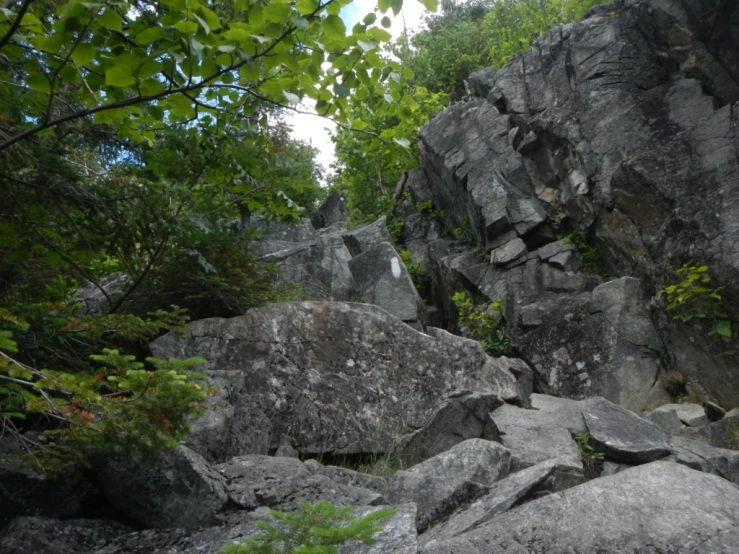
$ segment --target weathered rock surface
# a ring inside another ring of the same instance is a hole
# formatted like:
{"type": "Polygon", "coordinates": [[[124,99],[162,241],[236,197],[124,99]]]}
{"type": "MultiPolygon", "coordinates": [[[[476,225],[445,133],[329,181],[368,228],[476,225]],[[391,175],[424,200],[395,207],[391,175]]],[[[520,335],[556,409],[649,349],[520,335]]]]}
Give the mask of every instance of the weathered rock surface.
{"type": "Polygon", "coordinates": [[[186,447],[182,446],[164,453],[161,460],[155,467],[148,469],[127,464],[120,457],[106,456],[95,462],[93,470],[96,483],[111,504],[127,517],[141,525],[152,528],[180,527],[192,528],[215,523],[217,514],[228,500],[222,477],[199,455],[186,447]]]}
{"type": "Polygon", "coordinates": [[[694,552],[700,554],[731,551],[739,542],[739,488],[719,477],[698,472],[675,463],[654,462],[591,481],[563,492],[536,500],[502,514],[492,520],[456,537],[439,539],[424,545],[419,551],[423,554],[487,554],[491,552],[543,552],[554,553],[577,552],[637,552],[645,554],[694,552]]]}
{"type": "Polygon", "coordinates": [[[75,519],[59,520],[40,517],[17,517],[9,525],[0,531],[0,551],[4,554],[27,554],[31,553],[46,554],[84,554],[97,550],[118,537],[131,533],[132,529],[120,523],[102,520],[91,520],[75,519]]]}
{"type": "Polygon", "coordinates": [[[671,454],[671,449],[665,434],[657,425],[646,420],[627,410],[604,399],[601,399],[584,408],[583,415],[591,438],[601,451],[611,458],[618,461],[643,463],[653,461],[671,454]]]}
{"type": "Polygon", "coordinates": [[[556,468],[557,464],[552,461],[546,461],[512,474],[492,486],[487,494],[466,507],[458,511],[447,520],[434,526],[423,534],[420,539],[422,545],[432,545],[433,541],[447,539],[462,534],[491,520],[496,516],[507,511],[539,485],[543,484],[556,468]]]}
{"type": "Polygon", "coordinates": [[[501,443],[511,450],[511,471],[518,471],[545,461],[553,461],[556,465],[557,481],[552,483],[560,490],[583,482],[583,466],[579,451],[568,430],[556,424],[556,420],[550,419],[548,414],[533,410],[524,409],[508,405],[504,405],[489,414],[501,433],[501,443]]]}
{"type": "Polygon", "coordinates": [[[674,412],[680,422],[691,427],[700,427],[710,424],[705,410],[701,405],[692,403],[674,403],[661,406],[652,412],[652,414],[659,413],[674,412]]]}
{"type": "MultiPolygon", "coordinates": [[[[204,370],[220,388],[234,411],[225,441],[214,459],[224,461],[235,455],[268,453],[286,442],[303,454],[330,452],[337,454],[389,452],[400,437],[427,424],[445,395],[461,389],[496,395],[507,401],[527,402],[506,362],[486,356],[478,345],[438,339],[413,330],[396,318],[375,307],[359,304],[302,302],[271,305],[249,311],[246,315],[230,319],[217,318],[193,322],[182,332],[168,334],[152,342],[151,349],[157,357],[202,357],[209,361],[204,370]]],[[[196,423],[192,444],[200,443],[196,423]]]]}
{"type": "Polygon", "coordinates": [[[360,302],[376,305],[402,320],[411,323],[423,320],[424,307],[421,299],[401,258],[390,242],[382,242],[368,249],[350,260],[348,264],[354,278],[353,299],[360,302]]]}
{"type": "MultiPolygon", "coordinates": [[[[257,536],[261,532],[254,526],[257,522],[271,519],[266,509],[250,513],[240,513],[238,522],[230,525],[193,530],[176,529],[156,530],[146,530],[122,536],[111,542],[105,547],[92,551],[91,554],[148,554],[156,552],[171,554],[216,554],[224,545],[239,544],[247,538],[257,536]]],[[[384,554],[388,553],[413,554],[417,553],[417,537],[415,527],[415,506],[410,503],[396,507],[396,514],[383,524],[384,530],[375,536],[377,543],[373,546],[366,546],[353,543],[342,549],[342,554],[384,554]]],[[[353,514],[359,518],[381,507],[355,508],[353,514]]]]}
{"type": "Polygon", "coordinates": [[[435,302],[453,324],[453,314],[440,298],[460,285],[489,299],[507,298],[509,330],[517,347],[536,368],[545,391],[580,398],[598,394],[640,413],[670,401],[666,397],[653,398],[659,355],[724,408],[739,405],[739,375],[732,361],[718,356],[722,349],[681,323],[659,317],[658,333],[648,325],[646,303],[687,259],[708,264],[715,283],[724,286],[724,312],[739,313],[739,216],[737,106],[739,99],[739,33],[735,24],[739,7],[733,0],[717,0],[708,6],[703,0],[629,0],[592,10],[585,20],[552,30],[504,68],[483,70],[470,78],[471,87],[481,97],[453,106],[438,116],[421,132],[421,167],[425,181],[415,174],[410,194],[429,199],[447,214],[446,227],[455,229],[467,222],[471,236],[484,253],[492,251],[493,262],[429,245],[427,252],[437,268],[435,302]],[[602,257],[602,268],[584,265],[571,250],[539,258],[535,252],[578,228],[602,257]],[[610,290],[623,298],[596,311],[600,299],[584,295],[597,286],[584,275],[595,270],[615,276],[638,277],[643,291],[610,290]],[[530,253],[522,255],[519,240],[530,253]]]}
{"type": "Polygon", "coordinates": [[[226,491],[230,500],[242,509],[251,511],[263,506],[283,511],[297,510],[299,502],[316,502],[320,500],[330,501],[336,505],[376,505],[384,503],[381,495],[359,487],[341,484],[320,473],[315,474],[298,459],[254,455],[237,457],[215,468],[224,478],[226,491]]]}
{"type": "Polygon", "coordinates": [[[445,452],[414,466],[407,471],[398,471],[388,483],[385,493],[391,503],[414,502],[417,506],[416,525],[420,532],[436,521],[446,517],[460,506],[469,503],[487,492],[489,486],[507,476],[510,465],[510,451],[498,443],[477,439],[471,439],[460,443],[445,452]]]}
{"type": "Polygon", "coordinates": [[[720,476],[734,483],[739,485],[739,451],[714,447],[702,442],[683,437],[672,436],[670,440],[677,462],[698,470],[720,476]]]}

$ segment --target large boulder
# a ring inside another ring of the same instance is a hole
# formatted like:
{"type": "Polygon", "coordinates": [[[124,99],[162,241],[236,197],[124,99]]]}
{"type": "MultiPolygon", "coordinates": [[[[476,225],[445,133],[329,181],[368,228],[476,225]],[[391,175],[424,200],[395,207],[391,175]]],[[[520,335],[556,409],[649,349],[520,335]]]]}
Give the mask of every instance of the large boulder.
{"type": "Polygon", "coordinates": [[[385,494],[391,503],[414,502],[417,506],[416,524],[419,531],[423,531],[431,524],[450,515],[459,506],[467,504],[486,493],[491,485],[507,476],[510,468],[510,451],[498,443],[477,439],[471,439],[460,443],[445,452],[416,465],[405,471],[398,471],[388,483],[385,494]]]}
{"type": "MultiPolygon", "coordinates": [[[[235,455],[271,453],[286,442],[302,454],[390,452],[400,437],[427,424],[445,395],[463,389],[496,395],[507,401],[527,403],[506,358],[503,362],[487,356],[478,345],[438,339],[418,332],[379,308],[361,304],[300,302],[270,305],[248,311],[246,315],[229,319],[216,318],[192,322],[183,330],[163,336],[150,344],[155,357],[202,357],[209,361],[203,371],[219,386],[234,412],[229,421],[228,437],[214,457],[222,462],[235,455]]],[[[202,443],[196,421],[192,445],[202,443]]]]}
{"type": "Polygon", "coordinates": [[[491,552],[543,552],[554,553],[577,552],[636,552],[647,554],[692,552],[699,554],[733,551],[739,542],[739,488],[723,479],[670,462],[654,462],[591,481],[558,494],[546,496],[499,515],[488,522],[455,537],[445,537],[426,543],[420,550],[420,554],[487,554],[491,552]]]}
{"type": "Polygon", "coordinates": [[[109,501],[120,513],[140,525],[152,528],[178,527],[193,528],[215,523],[217,514],[228,500],[224,481],[221,475],[213,469],[203,457],[183,446],[164,453],[154,467],[143,468],[133,464],[122,456],[100,455],[93,465],[93,478],[109,501]]]}

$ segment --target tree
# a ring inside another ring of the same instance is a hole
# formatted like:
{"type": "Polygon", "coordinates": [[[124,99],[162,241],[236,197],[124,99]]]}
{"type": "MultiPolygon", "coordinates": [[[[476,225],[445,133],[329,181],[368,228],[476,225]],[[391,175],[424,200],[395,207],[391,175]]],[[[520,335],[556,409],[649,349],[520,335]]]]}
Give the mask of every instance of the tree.
{"type": "MultiPolygon", "coordinates": [[[[208,390],[190,370],[198,361],[142,359],[143,345],[155,335],[185,323],[184,306],[195,316],[232,315],[279,295],[270,284],[271,268],[253,259],[247,247],[251,235],[238,227],[239,215],[256,213],[295,218],[301,205],[314,204],[319,194],[311,147],[288,138],[278,110],[299,109],[300,101],[313,101],[319,114],[350,126],[346,106],[352,90],[380,79],[387,68],[374,50],[390,36],[383,27],[369,23],[356,26],[348,35],[338,12],[349,0],[234,0],[223,3],[194,0],[83,2],[75,0],[9,0],[0,11],[0,329],[0,424],[14,435],[36,469],[52,472],[85,461],[94,448],[121,446],[140,457],[177,443],[187,431],[187,416],[199,412],[208,390]],[[107,300],[109,314],[80,315],[70,297],[77,286],[91,282],[107,300]],[[101,279],[115,271],[128,275],[127,287],[115,294],[101,286],[101,279]],[[34,429],[46,433],[45,443],[34,440],[34,429]]],[[[398,12],[403,0],[381,1],[380,10],[398,12]]]]}

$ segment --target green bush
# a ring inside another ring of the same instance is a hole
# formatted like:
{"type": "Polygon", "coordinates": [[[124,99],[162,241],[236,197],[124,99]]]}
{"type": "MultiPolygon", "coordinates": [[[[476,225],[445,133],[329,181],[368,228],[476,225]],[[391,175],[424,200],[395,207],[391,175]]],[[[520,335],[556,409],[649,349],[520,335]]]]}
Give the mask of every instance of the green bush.
{"type": "Polygon", "coordinates": [[[394,514],[395,510],[388,508],[378,510],[362,518],[353,517],[351,507],[337,507],[326,501],[320,501],[315,503],[301,502],[297,512],[288,512],[270,511],[271,515],[280,522],[275,525],[268,522],[257,522],[257,528],[264,532],[259,536],[247,539],[243,544],[224,546],[218,554],[338,554],[342,546],[356,541],[368,545],[374,544],[373,536],[382,531],[379,524],[394,514]]]}
{"type": "Polygon", "coordinates": [[[466,329],[472,339],[479,341],[486,353],[493,356],[501,356],[510,354],[512,347],[511,339],[505,334],[505,319],[502,312],[505,300],[498,300],[482,308],[474,305],[467,292],[458,292],[453,295],[452,300],[458,311],[459,324],[466,329]]]}
{"type": "Polygon", "coordinates": [[[669,285],[659,291],[658,295],[664,295],[667,302],[666,311],[676,313],[672,318],[687,322],[696,319],[705,319],[713,322],[713,326],[707,335],[712,336],[717,336],[726,341],[732,339],[732,322],[728,314],[723,311],[721,291],[724,287],[713,288],[709,286],[712,282],[707,265],[694,264],[690,261],[676,271],[676,276],[683,280],[679,282],[669,285]]]}

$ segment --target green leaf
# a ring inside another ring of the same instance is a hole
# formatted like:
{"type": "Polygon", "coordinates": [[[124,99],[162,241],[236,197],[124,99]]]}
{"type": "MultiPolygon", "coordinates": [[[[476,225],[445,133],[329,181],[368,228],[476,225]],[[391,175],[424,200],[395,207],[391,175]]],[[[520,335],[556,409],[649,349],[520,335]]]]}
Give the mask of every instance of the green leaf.
{"type": "Polygon", "coordinates": [[[26,81],[28,86],[33,90],[44,93],[50,93],[51,91],[50,83],[46,76],[40,74],[31,75],[26,81]]]}
{"type": "Polygon", "coordinates": [[[228,40],[233,40],[231,41],[241,42],[249,40],[250,36],[249,32],[244,29],[230,29],[222,35],[228,40]]]}
{"type": "Polygon", "coordinates": [[[97,17],[96,21],[100,26],[110,30],[118,32],[122,32],[122,18],[114,9],[107,8],[101,15],[97,17]]]}
{"type": "Polygon", "coordinates": [[[325,18],[323,23],[324,33],[327,37],[334,38],[346,38],[346,29],[343,20],[338,16],[334,15],[330,15],[325,18]]]}
{"type": "Polygon", "coordinates": [[[379,42],[386,42],[391,40],[392,36],[389,32],[383,29],[377,28],[373,28],[367,31],[367,36],[372,39],[379,42]]]}
{"type": "Polygon", "coordinates": [[[411,144],[409,140],[404,138],[399,139],[397,138],[393,138],[393,141],[399,145],[405,148],[409,148],[411,144]]]}
{"type": "Polygon", "coordinates": [[[290,106],[294,106],[300,103],[300,99],[298,95],[285,91],[283,91],[283,94],[288,101],[288,102],[290,106]]]}
{"type": "Polygon", "coordinates": [[[130,67],[123,65],[125,66],[116,66],[111,68],[106,71],[105,78],[106,84],[110,86],[122,88],[128,87],[134,84],[136,80],[130,67]]]}
{"type": "Polygon", "coordinates": [[[175,24],[173,27],[182,33],[188,35],[193,35],[197,33],[198,28],[198,24],[190,21],[182,21],[175,24]]]}
{"type": "Polygon", "coordinates": [[[438,8],[438,0],[418,0],[426,9],[432,12],[436,12],[438,8]]]}
{"type": "Polygon", "coordinates": [[[94,58],[96,53],[96,49],[93,45],[88,43],[79,44],[74,50],[71,56],[71,60],[80,66],[85,66],[91,62],[94,58]]]}
{"type": "Polygon", "coordinates": [[[364,17],[363,22],[364,24],[369,26],[370,25],[374,24],[377,18],[376,14],[372,13],[369,13],[364,17]]]}
{"type": "Polygon", "coordinates": [[[392,26],[392,22],[390,18],[386,16],[381,19],[381,24],[383,28],[389,28],[392,26]]]}
{"type": "Polygon", "coordinates": [[[384,13],[392,6],[393,0],[378,0],[378,7],[381,12],[384,13]]]}

